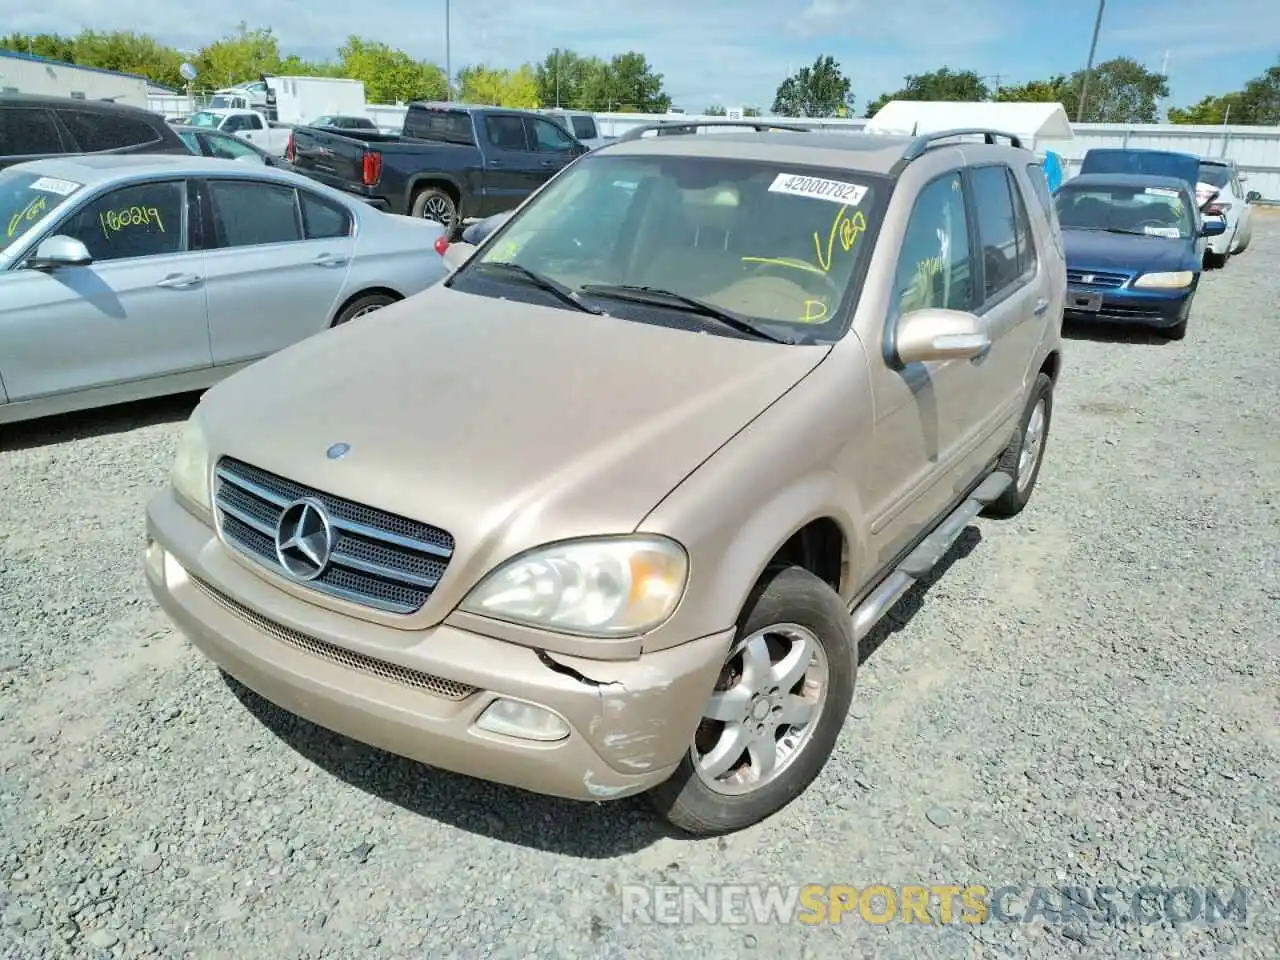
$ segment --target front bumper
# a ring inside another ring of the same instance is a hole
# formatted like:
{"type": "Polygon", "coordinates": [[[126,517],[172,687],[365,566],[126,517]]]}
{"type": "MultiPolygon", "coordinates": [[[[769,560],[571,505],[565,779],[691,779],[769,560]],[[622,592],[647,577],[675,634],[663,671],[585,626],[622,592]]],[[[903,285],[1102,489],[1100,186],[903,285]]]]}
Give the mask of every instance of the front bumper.
{"type": "Polygon", "coordinates": [[[1122,289],[1104,289],[1072,285],[1068,286],[1064,316],[1068,319],[1091,322],[1146,325],[1156,327],[1176,326],[1187,318],[1196,287],[1195,283],[1185,289],[1172,291],[1122,289]]]}
{"type": "Polygon", "coordinates": [[[446,625],[415,633],[379,626],[313,606],[280,591],[225,549],[210,526],[186,510],[167,489],[147,505],[146,577],[154,597],[179,630],[224,671],[267,700],[314,723],[380,749],[461,774],[574,800],[606,800],[642,792],[667,779],[685,754],[732,637],[732,630],[643,656],[634,661],[601,663],[553,655],[446,625]],[[552,711],[568,724],[569,736],[555,742],[542,742],[482,731],[474,723],[499,697],[523,701],[552,711]]]}

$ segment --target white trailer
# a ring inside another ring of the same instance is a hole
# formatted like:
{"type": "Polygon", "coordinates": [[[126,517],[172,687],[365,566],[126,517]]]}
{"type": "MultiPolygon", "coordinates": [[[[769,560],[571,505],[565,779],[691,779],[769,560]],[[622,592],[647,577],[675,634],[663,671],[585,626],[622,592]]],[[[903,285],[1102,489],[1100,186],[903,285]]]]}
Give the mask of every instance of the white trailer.
{"type": "Polygon", "coordinates": [[[292,124],[306,124],[323,115],[368,116],[363,81],[340,78],[315,77],[268,77],[265,81],[274,100],[275,120],[292,124]]]}

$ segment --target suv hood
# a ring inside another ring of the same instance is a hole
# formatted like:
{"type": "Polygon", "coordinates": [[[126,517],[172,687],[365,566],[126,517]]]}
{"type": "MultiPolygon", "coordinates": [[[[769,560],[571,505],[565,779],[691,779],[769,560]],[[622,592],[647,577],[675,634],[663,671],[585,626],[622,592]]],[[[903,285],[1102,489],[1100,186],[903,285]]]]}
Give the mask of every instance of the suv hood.
{"type": "Polygon", "coordinates": [[[511,554],[549,541],[578,536],[629,532],[698,465],[823,360],[830,347],[786,346],[665,327],[461,293],[437,284],[420,294],[303,341],[246,368],[208,391],[201,404],[211,456],[230,455],[313,488],[442,527],[455,537],[455,559],[427,608],[451,607],[475,578],[511,554]],[[341,460],[328,460],[326,450],[339,441],[351,447],[341,460]]]}

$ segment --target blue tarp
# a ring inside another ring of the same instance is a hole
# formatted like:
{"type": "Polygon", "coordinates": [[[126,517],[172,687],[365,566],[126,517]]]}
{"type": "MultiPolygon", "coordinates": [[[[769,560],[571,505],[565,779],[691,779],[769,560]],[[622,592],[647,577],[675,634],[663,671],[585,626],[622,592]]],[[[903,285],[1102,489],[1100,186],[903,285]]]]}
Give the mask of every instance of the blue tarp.
{"type": "Polygon", "coordinates": [[[1060,156],[1055,151],[1046,151],[1043,166],[1050,191],[1055,192],[1063,181],[1063,169],[1060,156]]]}

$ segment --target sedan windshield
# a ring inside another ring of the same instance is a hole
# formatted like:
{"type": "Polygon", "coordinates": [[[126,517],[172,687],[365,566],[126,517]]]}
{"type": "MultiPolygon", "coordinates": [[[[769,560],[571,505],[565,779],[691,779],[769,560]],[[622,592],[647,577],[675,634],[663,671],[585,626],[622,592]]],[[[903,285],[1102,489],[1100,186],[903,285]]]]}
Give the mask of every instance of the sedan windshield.
{"type": "Polygon", "coordinates": [[[64,201],[82,188],[82,184],[54,177],[42,176],[26,171],[10,169],[0,173],[0,253],[5,250],[43,222],[64,201]]]}
{"type": "Polygon", "coordinates": [[[702,318],[693,322],[748,331],[752,325],[783,341],[830,342],[841,335],[873,247],[887,190],[881,178],[849,171],[705,157],[591,155],[575,162],[529,205],[505,224],[456,276],[455,284],[475,293],[511,297],[521,287],[529,299],[572,307],[563,297],[566,290],[592,307],[630,318],[663,321],[673,313],[702,318]],[[554,281],[561,295],[554,297],[546,281],[554,281]]]}
{"type": "Polygon", "coordinates": [[[1096,186],[1074,187],[1069,182],[1058,189],[1055,199],[1061,226],[1065,229],[1082,229],[1177,239],[1190,237],[1193,233],[1191,213],[1179,190],[1161,187],[1123,186],[1101,187],[1096,186]]]}
{"type": "Polygon", "coordinates": [[[201,111],[191,116],[188,123],[193,126],[211,128],[217,128],[223,118],[218,114],[206,111],[201,111]]]}

